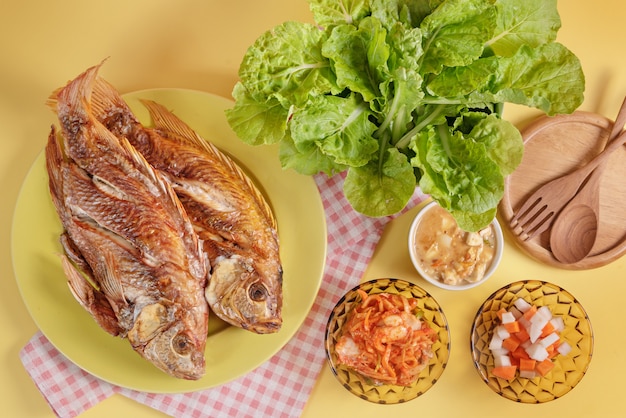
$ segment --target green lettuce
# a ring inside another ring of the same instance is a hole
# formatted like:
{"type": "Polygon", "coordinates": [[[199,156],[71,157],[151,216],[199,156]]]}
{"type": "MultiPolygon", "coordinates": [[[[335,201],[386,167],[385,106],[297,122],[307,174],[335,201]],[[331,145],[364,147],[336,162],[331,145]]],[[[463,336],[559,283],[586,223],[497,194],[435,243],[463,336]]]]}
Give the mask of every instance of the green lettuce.
{"type": "Polygon", "coordinates": [[[514,103],[538,109],[550,115],[573,112],[582,104],[585,82],[579,59],[555,38],[561,24],[555,0],[308,0],[315,23],[284,22],[261,35],[247,51],[239,68],[239,80],[233,90],[234,106],[225,112],[231,127],[241,140],[254,145],[278,143],[281,166],[306,175],[346,173],[344,194],[355,210],[372,217],[391,215],[403,209],[417,186],[450,211],[462,228],[476,231],[491,222],[504,191],[504,178],[516,169],[524,152],[521,135],[517,128],[501,117],[502,103],[514,103]]]}

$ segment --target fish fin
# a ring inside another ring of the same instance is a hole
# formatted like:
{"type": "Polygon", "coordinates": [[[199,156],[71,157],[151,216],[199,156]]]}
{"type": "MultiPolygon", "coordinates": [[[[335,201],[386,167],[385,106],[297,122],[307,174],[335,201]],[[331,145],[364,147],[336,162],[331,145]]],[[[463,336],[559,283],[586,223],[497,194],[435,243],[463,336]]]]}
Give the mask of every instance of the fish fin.
{"type": "Polygon", "coordinates": [[[52,111],[56,113],[57,109],[58,101],[58,96],[60,92],[64,87],[60,87],[55,89],[47,99],[44,104],[52,110],[52,111]]]}
{"type": "MultiPolygon", "coordinates": [[[[125,137],[116,137],[117,140],[123,151],[133,163],[135,167],[139,169],[148,178],[148,182],[157,186],[160,193],[168,193],[170,194],[169,198],[172,198],[169,185],[163,177],[145,158],[125,137]]],[[[105,126],[98,122],[97,121],[98,128],[104,130],[110,135],[114,136],[105,126]]]]}
{"type": "Polygon", "coordinates": [[[125,297],[121,278],[115,273],[118,271],[117,264],[111,253],[105,251],[104,256],[104,266],[105,268],[104,275],[99,283],[103,292],[110,298],[119,304],[127,305],[128,303],[125,297]]]}
{"type": "Polygon", "coordinates": [[[95,281],[93,278],[93,272],[91,269],[91,267],[85,259],[82,253],[74,241],[66,231],[60,236],[60,242],[65,252],[65,254],[73,264],[75,266],[86,275],[95,283],[95,281]]]}
{"type": "Polygon", "coordinates": [[[153,101],[145,99],[140,99],[141,103],[147,108],[152,119],[155,129],[166,134],[171,139],[175,139],[179,141],[199,148],[211,154],[217,154],[221,152],[198,135],[193,129],[162,105],[153,101]]]}
{"type": "MultiPolygon", "coordinates": [[[[114,87],[101,77],[94,81],[92,96],[91,107],[96,113],[94,123],[101,132],[102,136],[106,134],[115,136],[104,124],[100,122],[107,115],[122,115],[130,121],[138,123],[130,109],[114,87]]],[[[164,178],[162,173],[157,170],[145,159],[144,155],[135,148],[125,136],[116,136],[122,149],[135,165],[140,168],[142,172],[148,176],[150,182],[157,185],[160,192],[166,195],[176,206],[178,211],[186,217],[186,212],[168,181],[164,178]]],[[[120,121],[120,123],[126,124],[128,121],[120,121]]]]}
{"type": "Polygon", "coordinates": [[[89,312],[94,319],[104,330],[112,335],[117,336],[122,332],[115,311],[103,292],[96,289],[76,268],[64,254],[61,257],[63,269],[68,280],[68,285],[72,294],[82,307],[89,312]]]}
{"type": "Polygon", "coordinates": [[[63,172],[62,167],[64,163],[64,156],[61,143],[63,142],[57,137],[56,128],[52,126],[45,149],[46,161],[46,167],[49,179],[48,181],[48,185],[53,202],[55,207],[59,208],[63,206],[63,172]]]}
{"type": "Polygon", "coordinates": [[[153,122],[155,129],[169,138],[173,138],[193,146],[213,156],[222,164],[241,179],[249,190],[251,195],[263,212],[264,215],[274,229],[277,229],[277,223],[272,210],[264,196],[251,179],[232,158],[221,151],[214,145],[197,134],[193,129],[162,105],[153,101],[143,99],[141,101],[148,110],[153,122]]]}
{"type": "Polygon", "coordinates": [[[132,124],[138,124],[139,122],[127,104],[116,89],[111,84],[101,77],[97,77],[94,82],[91,101],[90,105],[95,117],[109,128],[113,125],[121,127],[128,126],[132,124]]]}
{"type": "MultiPolygon", "coordinates": [[[[154,183],[158,185],[164,195],[174,206],[182,221],[182,227],[185,232],[185,236],[190,238],[185,240],[185,244],[188,250],[188,257],[195,276],[202,280],[206,278],[210,264],[203,251],[203,242],[197,235],[194,229],[193,223],[170,182],[165,178],[163,173],[155,169],[135,147],[124,137],[119,137],[120,144],[130,156],[152,176],[154,183]],[[191,260],[200,260],[197,264],[191,260]]],[[[143,254],[144,257],[149,265],[155,266],[159,260],[146,259],[147,254],[143,254]]]]}

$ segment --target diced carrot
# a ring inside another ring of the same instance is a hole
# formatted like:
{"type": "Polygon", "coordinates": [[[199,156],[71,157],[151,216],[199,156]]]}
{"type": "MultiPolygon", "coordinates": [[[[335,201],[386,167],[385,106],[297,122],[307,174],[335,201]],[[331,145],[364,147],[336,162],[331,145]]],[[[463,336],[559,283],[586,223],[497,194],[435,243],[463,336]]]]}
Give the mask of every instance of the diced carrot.
{"type": "Polygon", "coordinates": [[[512,322],[503,324],[506,330],[511,334],[516,333],[520,331],[520,325],[518,321],[516,321],[512,322]]]}
{"type": "Polygon", "coordinates": [[[555,364],[550,359],[546,359],[542,361],[537,363],[535,368],[538,373],[542,376],[544,376],[552,370],[555,366],[555,364]]]}
{"type": "Polygon", "coordinates": [[[515,337],[522,343],[529,340],[530,338],[529,334],[526,328],[525,327],[521,327],[519,331],[516,334],[515,332],[515,337]]]}
{"type": "Polygon", "coordinates": [[[549,335],[556,330],[552,322],[548,321],[546,325],[543,327],[541,335],[541,338],[543,338],[549,335]]]}
{"type": "Polygon", "coordinates": [[[520,361],[519,361],[520,359],[511,355],[509,356],[511,364],[511,365],[515,365],[513,366],[519,367],[520,361]]]}
{"type": "Polygon", "coordinates": [[[497,377],[507,380],[512,380],[515,378],[517,370],[517,366],[501,366],[497,367],[492,368],[492,374],[497,377]]]}
{"type": "Polygon", "coordinates": [[[532,305],[530,309],[529,309],[524,313],[522,317],[527,320],[530,320],[534,315],[537,311],[537,309],[536,305],[532,305]]]}
{"type": "Polygon", "coordinates": [[[511,352],[513,352],[519,347],[520,343],[520,342],[516,337],[512,336],[509,337],[503,340],[502,345],[503,347],[511,352]]]}
{"type": "Polygon", "coordinates": [[[530,359],[530,357],[527,351],[521,346],[520,346],[514,350],[511,354],[511,357],[519,359],[523,358],[528,359],[530,359]]]}
{"type": "Polygon", "coordinates": [[[559,355],[558,348],[561,342],[560,341],[560,340],[556,342],[547,347],[546,349],[548,352],[549,358],[554,358],[559,355]]]}
{"type": "Polygon", "coordinates": [[[502,319],[502,315],[508,311],[504,308],[500,308],[497,312],[498,319],[501,321],[502,319]]]}
{"type": "Polygon", "coordinates": [[[535,370],[536,362],[535,360],[531,359],[524,358],[520,358],[519,363],[519,367],[520,371],[524,370],[529,371],[535,370]]]}

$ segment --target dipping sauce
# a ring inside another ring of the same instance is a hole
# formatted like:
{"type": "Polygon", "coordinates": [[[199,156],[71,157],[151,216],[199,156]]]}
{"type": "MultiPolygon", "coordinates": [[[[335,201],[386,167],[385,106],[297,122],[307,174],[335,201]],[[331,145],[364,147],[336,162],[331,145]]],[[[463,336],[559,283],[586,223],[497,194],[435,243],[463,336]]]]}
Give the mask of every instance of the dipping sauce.
{"type": "Polygon", "coordinates": [[[415,255],[422,269],[429,275],[445,284],[454,286],[477,282],[483,278],[496,253],[496,236],[492,224],[477,232],[468,232],[459,228],[454,218],[444,209],[438,205],[434,205],[424,214],[416,228],[414,234],[415,255]]]}

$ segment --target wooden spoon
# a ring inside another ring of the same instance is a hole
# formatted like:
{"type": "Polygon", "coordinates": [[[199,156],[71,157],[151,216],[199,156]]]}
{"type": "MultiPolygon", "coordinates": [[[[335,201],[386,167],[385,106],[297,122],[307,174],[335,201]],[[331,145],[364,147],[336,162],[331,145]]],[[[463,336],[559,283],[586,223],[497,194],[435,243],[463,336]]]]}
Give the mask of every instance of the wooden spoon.
{"type": "MultiPolygon", "coordinates": [[[[565,264],[571,264],[582,260],[591,252],[596,240],[599,222],[600,208],[600,181],[607,159],[606,157],[595,169],[575,195],[561,211],[553,223],[550,235],[550,243],[551,251],[555,258],[565,264]]],[[[615,120],[607,145],[611,144],[600,154],[606,154],[617,148],[615,144],[626,123],[626,98],[615,120]]]]}

